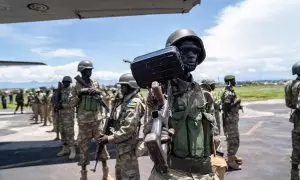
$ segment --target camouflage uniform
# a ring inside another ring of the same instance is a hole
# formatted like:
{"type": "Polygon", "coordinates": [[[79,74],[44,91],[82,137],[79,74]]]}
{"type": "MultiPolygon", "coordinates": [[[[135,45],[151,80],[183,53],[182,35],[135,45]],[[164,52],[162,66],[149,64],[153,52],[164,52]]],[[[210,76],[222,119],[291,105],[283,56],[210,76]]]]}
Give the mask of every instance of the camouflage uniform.
{"type": "Polygon", "coordinates": [[[121,105],[121,110],[118,118],[116,122],[115,132],[113,134],[114,139],[113,141],[116,145],[116,180],[136,180],[140,179],[140,175],[138,161],[135,151],[139,140],[138,137],[139,132],[140,120],[144,113],[144,109],[143,100],[139,94],[135,94],[132,98],[127,98],[133,95],[130,94],[124,98],[124,100],[121,105]]]}
{"type": "Polygon", "coordinates": [[[285,98],[287,107],[291,108],[292,112],[290,118],[290,122],[294,124],[294,127],[291,133],[292,135],[292,145],[291,166],[292,164],[291,173],[291,180],[299,180],[299,174],[300,154],[300,92],[300,75],[299,77],[300,71],[300,63],[296,63],[293,67],[293,75],[298,74],[298,77],[295,79],[297,80],[289,81],[285,87],[285,98]],[[288,94],[289,92],[289,96],[287,96],[288,94]]]}
{"type": "Polygon", "coordinates": [[[75,150],[74,141],[74,117],[75,113],[74,109],[75,108],[70,106],[71,88],[72,87],[68,87],[66,88],[62,88],[61,93],[61,97],[62,107],[63,108],[59,109],[59,114],[61,139],[64,145],[62,151],[57,155],[61,155],[68,154],[70,149],[71,152],[69,158],[70,159],[74,159],[76,154],[75,150]]]}
{"type": "Polygon", "coordinates": [[[235,104],[233,103],[237,100],[237,96],[232,86],[228,85],[229,86],[226,86],[222,94],[221,98],[223,113],[223,124],[224,132],[226,132],[227,142],[227,150],[228,162],[229,166],[235,169],[240,169],[240,163],[235,163],[237,161],[241,161],[241,159],[240,158],[236,156],[236,154],[238,150],[240,142],[238,126],[239,118],[239,112],[240,106],[239,104],[235,104]],[[229,107],[228,111],[227,109],[226,111],[225,106],[229,107]],[[232,165],[229,164],[233,163],[232,165]]]}
{"type": "MultiPolygon", "coordinates": [[[[172,126],[175,130],[175,134],[172,140],[172,147],[171,151],[168,155],[169,169],[167,173],[158,172],[154,167],[149,178],[151,180],[175,180],[179,179],[188,180],[196,179],[203,180],[209,180],[218,179],[218,177],[213,175],[210,162],[212,136],[211,135],[211,124],[213,123],[214,119],[212,115],[206,112],[205,104],[207,103],[202,90],[198,84],[192,80],[189,82],[178,79],[174,79],[172,82],[172,91],[173,97],[169,97],[174,100],[171,102],[172,106],[171,105],[172,116],[170,120],[172,126]],[[194,135],[193,137],[185,136],[191,138],[197,138],[200,146],[205,147],[194,149],[194,147],[189,147],[188,141],[194,141],[190,139],[179,139],[184,137],[179,135],[185,132],[191,135],[190,128],[199,126],[204,128],[194,135]],[[193,99],[193,100],[184,120],[184,113],[188,105],[188,102],[193,99]],[[178,151],[184,151],[189,153],[184,157],[178,157],[178,151]],[[188,170],[189,168],[194,169],[193,171],[188,170]]],[[[145,126],[145,132],[151,131],[151,121],[145,126]]],[[[151,104],[148,104],[152,110],[151,104]]]]}
{"type": "MultiPolygon", "coordinates": [[[[100,123],[100,120],[102,120],[101,114],[100,114],[99,110],[95,111],[89,111],[84,109],[80,106],[80,102],[79,95],[80,90],[84,88],[80,83],[76,82],[76,84],[72,91],[72,97],[71,104],[72,102],[72,107],[75,107],[79,105],[77,115],[78,124],[79,128],[78,140],[78,144],[80,151],[80,159],[78,164],[82,166],[86,166],[86,165],[90,164],[88,157],[88,141],[92,139],[93,138],[98,138],[100,135],[99,127],[100,123]]],[[[106,146],[105,147],[101,153],[100,158],[100,159],[105,160],[109,159],[109,155],[106,146]]],[[[99,86],[98,82],[91,80],[91,87],[100,90],[100,86],[99,86]]]]}
{"type": "Polygon", "coordinates": [[[216,122],[218,129],[218,134],[222,133],[221,132],[221,119],[220,115],[221,109],[220,104],[221,106],[220,98],[219,100],[214,91],[211,92],[211,93],[214,100],[214,113],[216,121],[216,122]]]}

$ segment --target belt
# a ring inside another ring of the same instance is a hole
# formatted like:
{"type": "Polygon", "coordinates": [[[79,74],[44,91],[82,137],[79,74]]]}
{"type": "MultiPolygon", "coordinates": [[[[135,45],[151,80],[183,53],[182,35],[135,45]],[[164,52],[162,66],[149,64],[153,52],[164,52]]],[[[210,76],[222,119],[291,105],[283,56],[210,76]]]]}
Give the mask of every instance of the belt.
{"type": "Polygon", "coordinates": [[[170,169],[179,170],[186,172],[193,173],[208,174],[212,173],[211,163],[210,161],[210,157],[205,158],[200,160],[198,159],[185,159],[179,158],[172,156],[170,156],[168,160],[169,167],[170,169]]]}

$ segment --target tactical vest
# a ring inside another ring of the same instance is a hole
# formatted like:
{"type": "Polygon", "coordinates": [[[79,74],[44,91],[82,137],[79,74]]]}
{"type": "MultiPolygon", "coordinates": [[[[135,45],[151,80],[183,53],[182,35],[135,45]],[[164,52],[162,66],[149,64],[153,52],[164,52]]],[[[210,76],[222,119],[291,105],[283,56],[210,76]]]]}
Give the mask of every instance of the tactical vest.
{"type": "MultiPolygon", "coordinates": [[[[79,104],[79,108],[83,110],[89,111],[93,111],[95,112],[99,110],[100,108],[100,104],[98,103],[97,96],[87,95],[81,95],[79,104]]],[[[96,88],[97,88],[97,83],[93,81],[92,80],[91,87],[96,88]]]]}
{"type": "Polygon", "coordinates": [[[70,92],[71,90],[69,86],[68,88],[66,88],[62,89],[61,96],[61,102],[63,107],[69,106],[70,105],[69,100],[70,92]]]}
{"type": "Polygon", "coordinates": [[[205,107],[206,101],[202,92],[198,84],[196,84],[194,89],[189,91],[184,92],[183,94],[178,96],[174,96],[173,103],[172,112],[171,125],[175,130],[175,134],[172,141],[172,155],[182,158],[186,158],[201,159],[211,156],[212,127],[212,123],[214,122],[214,117],[211,115],[205,112],[205,107]]]}

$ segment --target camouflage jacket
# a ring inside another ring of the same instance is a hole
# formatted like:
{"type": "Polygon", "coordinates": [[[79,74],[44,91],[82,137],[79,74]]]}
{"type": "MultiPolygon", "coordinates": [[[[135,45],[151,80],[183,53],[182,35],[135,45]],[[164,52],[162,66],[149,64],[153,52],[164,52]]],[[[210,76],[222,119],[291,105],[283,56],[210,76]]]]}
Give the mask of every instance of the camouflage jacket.
{"type": "Polygon", "coordinates": [[[129,152],[135,151],[136,146],[138,142],[138,137],[140,125],[140,119],[143,117],[145,108],[143,104],[143,100],[140,95],[135,93],[136,94],[131,94],[125,97],[123,100],[121,104],[121,109],[118,117],[116,121],[115,130],[113,134],[114,140],[115,145],[116,143],[116,150],[119,156],[120,155],[129,152]]]}
{"type": "Polygon", "coordinates": [[[239,104],[234,104],[234,103],[237,98],[237,96],[232,86],[226,86],[223,91],[221,96],[222,110],[227,113],[232,114],[238,114],[239,112],[239,104]],[[226,110],[228,107],[228,111],[226,110]]]}
{"type": "MultiPolygon", "coordinates": [[[[79,96],[80,92],[81,89],[86,88],[76,81],[75,87],[71,89],[71,91],[70,104],[72,108],[78,108],[77,116],[78,122],[79,123],[89,123],[97,121],[95,120],[100,120],[101,117],[100,112],[99,110],[95,112],[96,111],[87,111],[79,107],[80,100],[79,96]]],[[[98,82],[90,79],[90,81],[91,81],[89,85],[90,87],[95,89],[100,90],[100,87],[98,82]]]]}
{"type": "Polygon", "coordinates": [[[70,86],[66,88],[62,88],[61,93],[61,99],[62,109],[60,110],[65,111],[74,111],[75,108],[72,106],[71,105],[71,101],[70,103],[72,95],[71,92],[72,94],[72,88],[75,88],[71,86],[70,86]]]}
{"type": "MultiPolygon", "coordinates": [[[[171,154],[178,157],[187,158],[191,158],[197,161],[201,161],[205,158],[208,158],[211,154],[211,148],[213,124],[215,120],[214,116],[209,113],[207,113],[206,108],[207,101],[203,92],[199,84],[198,84],[192,80],[189,82],[179,79],[175,79],[171,81],[172,93],[171,97],[168,97],[170,101],[171,115],[169,120],[170,128],[175,128],[175,135],[173,136],[171,144],[172,144],[171,154]],[[193,102],[188,108],[189,101],[193,102]],[[204,128],[201,130],[196,128],[202,127],[204,128]]],[[[150,119],[145,128],[145,134],[151,132],[152,122],[150,119]]],[[[153,105],[147,100],[149,108],[153,109],[153,105]]]]}

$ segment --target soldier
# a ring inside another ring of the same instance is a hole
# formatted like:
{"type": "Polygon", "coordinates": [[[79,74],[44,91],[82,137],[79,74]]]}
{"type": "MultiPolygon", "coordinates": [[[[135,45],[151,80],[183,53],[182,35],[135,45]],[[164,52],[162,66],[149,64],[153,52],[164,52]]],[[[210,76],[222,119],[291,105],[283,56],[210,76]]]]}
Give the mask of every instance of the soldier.
{"type": "Polygon", "coordinates": [[[49,107],[50,101],[49,97],[50,99],[49,95],[50,97],[50,90],[46,90],[46,93],[43,93],[42,104],[41,106],[44,120],[44,122],[43,126],[47,126],[47,120],[50,124],[51,123],[50,116],[50,112],[49,107]]]}
{"type": "Polygon", "coordinates": [[[215,94],[214,89],[215,91],[215,86],[216,82],[214,80],[208,79],[206,79],[201,82],[202,83],[201,87],[210,94],[213,100],[213,115],[215,116],[217,128],[218,128],[218,133],[220,136],[220,129],[221,131],[220,122],[220,115],[221,107],[221,103],[217,96],[215,94]]]}
{"type": "MultiPolygon", "coordinates": [[[[97,99],[96,101],[96,96],[97,96],[96,92],[100,90],[100,87],[97,81],[90,79],[92,72],[93,66],[92,62],[88,61],[89,60],[85,60],[78,63],[78,71],[81,73],[83,81],[89,86],[87,94],[83,91],[87,89],[82,84],[77,81],[75,86],[72,92],[72,97],[71,102],[73,107],[78,107],[77,111],[77,117],[79,129],[78,140],[77,139],[80,152],[80,160],[78,164],[81,166],[81,180],[87,180],[87,173],[86,166],[90,163],[88,157],[88,141],[93,138],[97,139],[100,135],[99,126],[100,122],[99,122],[101,115],[99,109],[100,109],[97,99]]],[[[109,170],[107,164],[107,159],[109,159],[109,155],[105,145],[105,147],[101,153],[100,157],[102,162],[103,170],[103,179],[113,179],[109,174],[109,170]]]]}
{"type": "Polygon", "coordinates": [[[115,169],[116,175],[116,179],[119,180],[133,179],[136,180],[140,179],[140,175],[138,161],[135,150],[139,140],[138,139],[140,124],[140,120],[144,114],[144,106],[142,97],[139,93],[139,88],[132,74],[128,73],[122,75],[119,80],[119,84],[121,84],[121,91],[124,98],[119,103],[121,106],[120,114],[116,120],[115,130],[113,134],[109,136],[105,135],[98,139],[98,142],[104,144],[108,143],[112,143],[116,144],[116,164],[115,169]]]}
{"type": "Polygon", "coordinates": [[[238,126],[239,118],[239,109],[241,109],[241,99],[237,97],[237,96],[233,88],[236,85],[235,76],[231,75],[224,76],[224,80],[226,84],[225,88],[222,93],[221,98],[222,107],[223,113],[223,125],[224,131],[226,134],[227,144],[227,148],[228,166],[233,169],[238,170],[242,169],[241,168],[242,160],[240,157],[236,156],[239,146],[240,143],[238,126]]]}
{"type": "Polygon", "coordinates": [[[72,82],[72,78],[69,76],[64,76],[62,82],[63,86],[61,92],[61,97],[59,110],[60,130],[63,144],[62,149],[57,155],[58,156],[63,156],[67,154],[69,154],[69,159],[74,159],[76,155],[76,151],[74,143],[74,118],[75,108],[70,106],[71,89],[70,85],[72,82]]]}
{"type": "Polygon", "coordinates": [[[293,147],[291,158],[291,180],[299,180],[299,171],[298,167],[300,163],[300,143],[299,145],[300,139],[300,103],[299,99],[300,95],[300,66],[300,62],[296,62],[292,67],[292,75],[296,75],[297,73],[297,78],[288,82],[285,87],[285,98],[286,106],[292,110],[292,112],[290,116],[290,122],[294,124],[294,127],[292,131],[292,149],[293,147]]]}
{"type": "MultiPolygon", "coordinates": [[[[186,29],[179,29],[170,35],[165,46],[176,46],[179,50],[184,64],[185,76],[171,80],[172,89],[171,104],[171,111],[172,117],[169,119],[170,129],[163,129],[162,134],[168,136],[168,135],[173,137],[168,139],[171,144],[171,148],[167,158],[169,167],[167,172],[165,173],[155,168],[154,167],[149,178],[154,180],[159,179],[192,179],[209,180],[218,179],[217,175],[214,175],[211,167],[210,156],[212,153],[211,144],[212,146],[212,128],[210,124],[214,122],[214,117],[205,111],[206,100],[201,89],[199,84],[195,82],[191,73],[200,64],[204,61],[206,54],[202,41],[192,30],[186,29]]],[[[149,90],[148,101],[149,110],[155,108],[155,98],[149,90]]],[[[146,133],[151,130],[151,120],[145,127],[146,133]]]]}
{"type": "Polygon", "coordinates": [[[40,99],[41,95],[40,90],[38,87],[36,90],[35,88],[35,92],[33,104],[32,106],[33,106],[35,123],[33,124],[37,124],[38,123],[39,115],[42,122],[42,117],[43,119],[41,112],[41,97],[40,99]]]}
{"type": "Polygon", "coordinates": [[[20,106],[21,109],[21,114],[23,114],[24,99],[24,96],[22,88],[17,94],[16,97],[17,106],[14,113],[15,115],[18,110],[20,106]]]}

